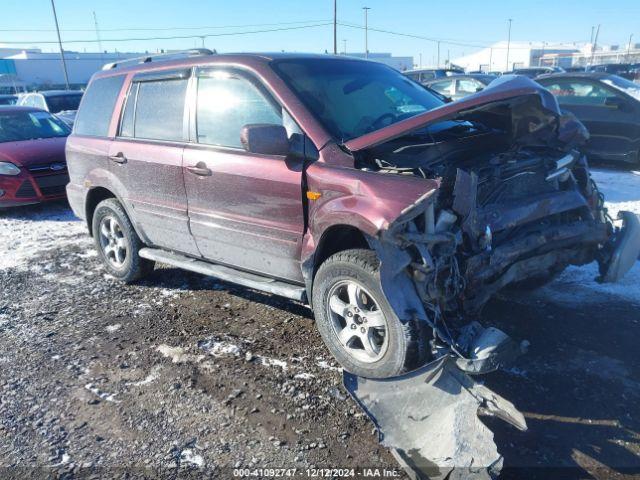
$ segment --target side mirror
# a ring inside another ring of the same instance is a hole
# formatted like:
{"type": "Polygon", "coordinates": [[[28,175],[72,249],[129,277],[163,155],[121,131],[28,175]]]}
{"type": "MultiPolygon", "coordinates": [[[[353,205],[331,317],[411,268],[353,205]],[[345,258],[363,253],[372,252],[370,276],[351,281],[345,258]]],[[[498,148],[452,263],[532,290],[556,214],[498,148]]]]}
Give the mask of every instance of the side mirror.
{"type": "Polygon", "coordinates": [[[287,156],[290,150],[290,146],[286,130],[282,125],[270,124],[247,124],[241,130],[240,138],[243,146],[246,151],[251,153],[268,155],[287,156]]]}
{"type": "Polygon", "coordinates": [[[605,106],[624,111],[626,109],[626,105],[623,99],[622,99],[618,97],[607,97],[605,101],[605,106]]]}

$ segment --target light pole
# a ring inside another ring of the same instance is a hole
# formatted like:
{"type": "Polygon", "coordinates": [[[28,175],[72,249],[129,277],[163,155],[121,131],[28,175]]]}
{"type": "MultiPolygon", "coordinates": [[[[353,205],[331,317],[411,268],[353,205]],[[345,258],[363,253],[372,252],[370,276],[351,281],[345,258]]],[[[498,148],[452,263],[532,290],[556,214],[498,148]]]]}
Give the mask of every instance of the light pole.
{"type": "Polygon", "coordinates": [[[67,69],[61,38],[58,22],[54,1],[55,0],[51,0],[51,2],[54,18],[57,34],[60,52],[62,65],[64,74],[66,89],[69,90],[69,81],[67,69]]]}
{"type": "Polygon", "coordinates": [[[440,41],[437,41],[437,68],[440,68],[440,41]]]}
{"type": "Polygon", "coordinates": [[[627,57],[626,61],[629,62],[630,60],[630,56],[631,46],[632,42],[633,34],[630,34],[629,39],[627,53],[627,57]]]}
{"type": "Polygon", "coordinates": [[[333,39],[334,55],[337,55],[337,4],[337,0],[334,0],[334,6],[333,27],[333,39]]]}
{"type": "Polygon", "coordinates": [[[365,58],[368,58],[368,10],[370,10],[370,7],[363,7],[364,12],[365,24],[365,58]]]}
{"type": "Polygon", "coordinates": [[[509,24],[508,27],[508,40],[507,44],[506,61],[506,70],[508,73],[509,69],[509,62],[510,44],[511,32],[512,20],[511,18],[507,20],[509,24]]]}

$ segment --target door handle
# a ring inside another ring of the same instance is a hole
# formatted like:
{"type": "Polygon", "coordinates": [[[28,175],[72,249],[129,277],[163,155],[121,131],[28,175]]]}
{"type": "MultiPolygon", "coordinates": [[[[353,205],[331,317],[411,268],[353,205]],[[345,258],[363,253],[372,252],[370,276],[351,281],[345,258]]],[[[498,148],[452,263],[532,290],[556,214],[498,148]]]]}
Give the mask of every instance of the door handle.
{"type": "Polygon", "coordinates": [[[209,168],[207,168],[203,162],[199,162],[194,166],[187,166],[186,169],[191,173],[201,176],[209,176],[213,173],[212,172],[209,168]]]}
{"type": "Polygon", "coordinates": [[[122,152],[118,152],[118,153],[114,155],[110,155],[109,158],[112,161],[116,163],[123,164],[127,162],[127,158],[126,157],[122,152]]]}

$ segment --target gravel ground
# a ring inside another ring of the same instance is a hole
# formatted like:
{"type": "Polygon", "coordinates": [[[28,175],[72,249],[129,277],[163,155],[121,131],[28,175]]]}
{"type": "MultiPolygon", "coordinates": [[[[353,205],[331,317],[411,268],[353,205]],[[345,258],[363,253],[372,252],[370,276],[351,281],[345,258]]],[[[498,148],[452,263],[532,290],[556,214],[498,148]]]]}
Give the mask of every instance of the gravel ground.
{"type": "MultiPolygon", "coordinates": [[[[0,212],[0,464],[4,476],[55,475],[208,476],[231,478],[234,468],[297,468],[299,473],[313,467],[398,468],[391,454],[379,445],[372,425],[342,388],[340,373],[315,330],[310,311],[302,305],[171,268],[159,268],[144,282],[126,287],[105,273],[82,223],[74,218],[64,202],[0,212]]],[[[531,340],[531,351],[510,369],[485,376],[486,384],[525,412],[530,429],[523,433],[492,419],[487,421],[506,460],[502,478],[640,478],[640,360],[637,352],[640,335],[640,269],[637,264],[623,286],[602,288],[579,272],[569,271],[553,284],[532,294],[497,298],[482,315],[514,337],[531,340]]],[[[624,172],[600,172],[606,186],[627,209],[640,205],[640,176],[624,172]]]]}

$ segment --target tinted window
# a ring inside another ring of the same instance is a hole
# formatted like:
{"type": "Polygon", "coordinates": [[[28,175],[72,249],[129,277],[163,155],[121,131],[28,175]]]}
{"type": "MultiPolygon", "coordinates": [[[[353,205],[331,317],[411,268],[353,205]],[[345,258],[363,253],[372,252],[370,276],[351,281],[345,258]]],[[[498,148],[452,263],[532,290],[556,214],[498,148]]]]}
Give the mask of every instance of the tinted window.
{"type": "Polygon", "coordinates": [[[0,143],[5,142],[21,141],[42,138],[63,137],[67,136],[70,132],[67,126],[60,120],[49,113],[40,111],[24,112],[20,111],[16,112],[4,112],[0,111],[0,143]]]}
{"type": "Polygon", "coordinates": [[[32,106],[45,110],[47,109],[47,105],[46,105],[43,97],[39,95],[35,95],[33,96],[32,97],[32,106]]]}
{"type": "Polygon", "coordinates": [[[168,80],[140,82],[138,89],[134,125],[134,136],[138,138],[173,141],[184,141],[183,125],[185,98],[188,79],[173,79],[168,80]]]}
{"type": "Polygon", "coordinates": [[[96,79],[91,82],[83,97],[74,125],[74,132],[81,135],[102,136],[107,136],[110,123],[116,101],[124,80],[124,76],[120,75],[116,76],[96,79]]]}
{"type": "Polygon", "coordinates": [[[613,92],[597,83],[594,82],[581,80],[561,79],[562,80],[548,81],[543,84],[557,98],[559,105],[604,105],[608,98],[617,96],[613,92]]]}
{"type": "Polygon", "coordinates": [[[354,60],[314,58],[295,60],[281,60],[274,63],[274,67],[306,106],[335,138],[343,142],[379,129],[440,106],[444,103],[439,97],[413,82],[397,71],[380,63],[354,60]]]}
{"type": "Polygon", "coordinates": [[[55,113],[66,111],[73,111],[78,109],[82,96],[81,92],[76,94],[58,95],[46,97],[46,103],[50,112],[55,113]]]}
{"type": "Polygon", "coordinates": [[[446,96],[450,96],[454,94],[453,89],[454,80],[442,80],[444,81],[435,82],[428,85],[432,89],[446,96]]]}
{"type": "Polygon", "coordinates": [[[282,124],[281,108],[272,102],[258,86],[245,77],[232,73],[220,71],[203,74],[198,78],[197,117],[197,139],[199,143],[241,148],[240,135],[242,127],[248,124],[282,124]]]}
{"type": "Polygon", "coordinates": [[[483,88],[482,84],[474,79],[458,79],[457,93],[462,95],[466,95],[470,94],[475,93],[483,88]]]}

